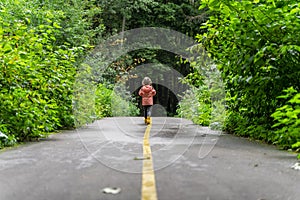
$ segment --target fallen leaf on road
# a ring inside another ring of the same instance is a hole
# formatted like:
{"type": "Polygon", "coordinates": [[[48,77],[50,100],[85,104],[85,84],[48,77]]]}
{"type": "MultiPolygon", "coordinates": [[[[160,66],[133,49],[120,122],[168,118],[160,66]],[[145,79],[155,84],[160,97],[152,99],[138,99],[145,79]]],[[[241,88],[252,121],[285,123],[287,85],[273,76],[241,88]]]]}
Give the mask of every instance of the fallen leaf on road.
{"type": "Polygon", "coordinates": [[[296,170],[300,170],[300,163],[295,163],[291,168],[296,170]]]}
{"type": "Polygon", "coordinates": [[[117,194],[121,192],[121,188],[115,188],[117,187],[110,188],[112,187],[107,187],[103,189],[102,192],[108,194],[117,194]]]}

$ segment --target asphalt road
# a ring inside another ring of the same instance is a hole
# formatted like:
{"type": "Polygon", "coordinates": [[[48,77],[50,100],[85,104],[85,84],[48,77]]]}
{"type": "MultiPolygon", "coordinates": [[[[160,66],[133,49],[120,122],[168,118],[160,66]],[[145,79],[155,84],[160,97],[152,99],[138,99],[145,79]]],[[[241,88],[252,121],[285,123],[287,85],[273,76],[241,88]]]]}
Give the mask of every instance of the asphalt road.
{"type": "MultiPolygon", "coordinates": [[[[136,200],[141,199],[141,193],[143,160],[143,138],[146,127],[140,117],[134,118],[105,118],[83,128],[52,135],[47,139],[6,150],[0,152],[0,200],[136,200]],[[114,194],[103,193],[103,188],[120,188],[121,192],[114,194]]],[[[172,118],[154,118],[150,134],[150,139],[158,200],[291,200],[300,200],[300,171],[290,168],[297,162],[295,154],[278,150],[274,147],[234,136],[212,131],[205,127],[196,126],[187,120],[172,118]]]]}

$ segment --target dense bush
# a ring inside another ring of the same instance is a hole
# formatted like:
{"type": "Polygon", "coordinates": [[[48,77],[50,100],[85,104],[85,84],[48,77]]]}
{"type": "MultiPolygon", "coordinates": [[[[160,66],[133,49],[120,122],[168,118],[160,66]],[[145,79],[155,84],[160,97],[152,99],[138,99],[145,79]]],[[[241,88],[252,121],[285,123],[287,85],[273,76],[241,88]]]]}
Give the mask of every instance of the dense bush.
{"type": "Polygon", "coordinates": [[[95,113],[98,118],[109,117],[113,116],[112,115],[111,105],[112,101],[112,96],[113,90],[108,88],[104,85],[103,84],[99,84],[96,90],[96,92],[95,97],[96,95],[95,102],[95,113]]]}
{"type": "Polygon", "coordinates": [[[298,93],[293,87],[287,88],[289,89],[284,90],[285,94],[277,97],[277,98],[284,99],[286,100],[286,104],[281,107],[276,109],[276,112],[275,112],[271,115],[274,119],[276,123],[271,127],[275,128],[275,135],[273,140],[277,142],[276,143],[280,144],[285,148],[290,148],[292,145],[292,148],[297,149],[300,147],[299,145],[300,139],[300,93],[298,93]]]}
{"type": "Polygon", "coordinates": [[[105,86],[104,84],[99,84],[96,90],[95,99],[95,110],[97,118],[109,117],[116,116],[136,116],[139,114],[139,110],[134,100],[130,95],[126,95],[125,92],[121,93],[116,91],[114,88],[105,86]]]}
{"type": "MultiPolygon", "coordinates": [[[[0,149],[4,147],[11,146],[15,145],[17,142],[17,141],[14,135],[8,135],[8,136],[0,131],[0,149]]],[[[4,125],[0,126],[0,130],[6,130],[4,126],[2,126],[4,125]]]]}
{"type": "Polygon", "coordinates": [[[226,116],[225,107],[225,97],[224,84],[221,78],[220,72],[217,70],[216,66],[209,62],[205,64],[203,62],[203,56],[199,56],[191,65],[194,70],[194,72],[185,77],[182,81],[187,84],[191,85],[191,89],[186,92],[182,99],[179,103],[177,111],[180,117],[183,117],[191,120],[195,123],[205,126],[209,126],[215,129],[222,129],[224,125],[224,121],[226,116]]]}
{"type": "Polygon", "coordinates": [[[103,83],[97,84],[89,79],[90,76],[86,72],[90,70],[83,70],[82,73],[78,73],[76,83],[77,87],[74,87],[74,97],[73,101],[76,103],[73,106],[73,110],[75,121],[75,125],[78,127],[92,122],[97,119],[100,119],[106,117],[129,116],[135,116],[139,115],[139,110],[136,102],[134,98],[126,91],[122,85],[120,86],[112,85],[107,83],[103,83]]]}
{"type": "Polygon", "coordinates": [[[208,126],[210,124],[212,107],[211,106],[211,102],[210,97],[207,86],[203,86],[199,88],[193,88],[185,93],[182,100],[179,103],[177,111],[179,117],[181,117],[192,120],[195,124],[200,124],[204,126],[208,126]]]}
{"type": "MultiPolygon", "coordinates": [[[[56,20],[54,24],[48,23],[42,24],[34,28],[29,28],[30,20],[25,21],[21,18],[15,18],[9,15],[14,10],[6,10],[3,6],[1,14],[2,23],[1,54],[2,59],[1,68],[1,115],[0,113],[1,124],[5,124],[10,134],[17,134],[18,139],[22,140],[32,137],[39,137],[46,132],[52,131],[62,125],[58,115],[59,100],[54,97],[66,98],[60,96],[66,89],[61,82],[61,78],[65,82],[65,86],[70,86],[69,79],[64,76],[73,75],[68,70],[68,66],[72,68],[72,58],[74,61],[74,53],[67,49],[56,49],[52,44],[56,39],[54,34],[60,28],[56,20]]],[[[51,17],[46,17],[42,20],[53,22],[51,16],[57,13],[48,13],[51,17]]],[[[63,107],[60,111],[65,111],[63,107]]]]}
{"type": "MultiPolygon", "coordinates": [[[[262,0],[258,1],[237,1],[229,0],[219,1],[203,0],[201,8],[209,9],[210,19],[201,27],[208,32],[198,36],[199,40],[207,51],[218,65],[225,83],[227,94],[228,115],[225,123],[226,130],[243,136],[261,139],[265,141],[279,144],[290,148],[293,142],[286,139],[291,135],[299,135],[299,132],[289,129],[290,124],[283,124],[288,121],[292,122],[297,112],[296,108],[291,119],[283,119],[281,126],[286,128],[279,130],[275,129],[274,124],[278,123],[279,111],[291,114],[286,110],[286,99],[276,98],[281,95],[281,91],[292,86],[299,91],[300,69],[300,45],[299,41],[300,21],[300,11],[299,4],[296,0],[276,1],[262,0]],[[276,114],[272,114],[280,107],[282,107],[276,114]]],[[[293,126],[299,126],[296,122],[293,126]]]]}
{"type": "Polygon", "coordinates": [[[66,2],[58,0],[54,1],[45,1],[41,2],[36,0],[27,1],[21,0],[7,0],[0,3],[0,58],[1,56],[0,65],[0,125],[0,129],[3,133],[20,141],[44,136],[48,133],[62,127],[72,127],[74,124],[72,113],[72,90],[76,68],[76,63],[83,54],[84,50],[90,46],[90,37],[94,34],[89,29],[90,23],[85,18],[86,14],[84,4],[75,4],[79,6],[68,7],[66,2]]]}

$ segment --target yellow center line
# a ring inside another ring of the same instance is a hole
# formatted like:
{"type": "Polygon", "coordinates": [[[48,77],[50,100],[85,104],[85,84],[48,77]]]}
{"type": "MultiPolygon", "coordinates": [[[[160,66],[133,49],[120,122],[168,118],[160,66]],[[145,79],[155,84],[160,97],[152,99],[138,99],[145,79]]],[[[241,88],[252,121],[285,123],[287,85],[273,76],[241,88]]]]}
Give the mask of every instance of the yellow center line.
{"type": "Polygon", "coordinates": [[[153,168],[153,163],[152,159],[151,150],[149,142],[150,131],[151,129],[151,124],[149,124],[146,129],[143,140],[143,158],[144,156],[143,165],[142,185],[142,191],[141,189],[142,194],[141,196],[141,200],[157,200],[157,196],[155,180],[155,176],[153,168]]]}

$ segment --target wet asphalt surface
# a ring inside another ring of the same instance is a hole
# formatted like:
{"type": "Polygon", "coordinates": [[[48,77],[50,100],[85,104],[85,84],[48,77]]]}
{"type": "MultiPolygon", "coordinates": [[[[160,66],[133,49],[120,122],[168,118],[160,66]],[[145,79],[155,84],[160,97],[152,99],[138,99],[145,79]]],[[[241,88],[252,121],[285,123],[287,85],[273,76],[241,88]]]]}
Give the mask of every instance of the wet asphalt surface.
{"type": "MultiPolygon", "coordinates": [[[[77,130],[65,131],[38,142],[30,143],[0,152],[0,200],[130,200],[141,199],[142,154],[143,136],[146,128],[141,117],[134,118],[108,118],[98,121],[86,127],[77,130]],[[102,190],[108,187],[117,187],[122,190],[117,194],[105,194],[102,190]]],[[[196,126],[187,120],[172,118],[154,118],[150,138],[156,181],[158,200],[165,200],[272,200],[300,200],[300,171],[295,170],[290,167],[297,162],[295,154],[279,150],[272,146],[210,130],[205,127],[196,126]]]]}

